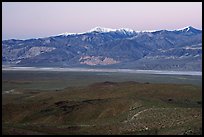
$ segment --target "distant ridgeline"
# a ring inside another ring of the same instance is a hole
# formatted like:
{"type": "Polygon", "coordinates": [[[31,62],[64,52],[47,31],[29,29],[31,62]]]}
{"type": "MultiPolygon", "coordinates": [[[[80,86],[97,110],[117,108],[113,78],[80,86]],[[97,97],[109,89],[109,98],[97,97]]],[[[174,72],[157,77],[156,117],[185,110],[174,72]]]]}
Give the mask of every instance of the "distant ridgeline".
{"type": "Polygon", "coordinates": [[[189,26],[184,28],[176,30],[141,31],[136,31],[129,29],[110,29],[98,27],[86,32],[80,33],[65,33],[44,38],[21,40],[12,39],[2,41],[2,64],[10,66],[55,67],[71,67],[94,68],[121,68],[147,70],[165,70],[198,71],[202,71],[202,31],[189,26]]]}

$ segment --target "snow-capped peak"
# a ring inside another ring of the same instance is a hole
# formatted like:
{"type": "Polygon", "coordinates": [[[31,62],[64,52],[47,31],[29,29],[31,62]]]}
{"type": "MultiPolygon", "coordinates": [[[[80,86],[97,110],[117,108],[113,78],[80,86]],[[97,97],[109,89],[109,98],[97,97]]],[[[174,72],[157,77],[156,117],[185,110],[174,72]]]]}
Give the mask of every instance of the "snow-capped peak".
{"type": "Polygon", "coordinates": [[[79,33],[70,33],[66,32],[64,33],[59,34],[57,35],[62,35],[66,36],[71,35],[77,35],[79,33]]]}
{"type": "Polygon", "coordinates": [[[108,32],[115,31],[115,29],[107,28],[100,27],[96,27],[92,29],[87,32],[108,32]]]}
{"type": "MultiPolygon", "coordinates": [[[[135,31],[131,29],[127,28],[114,29],[101,27],[97,26],[99,27],[96,27],[88,31],[79,33],[69,33],[67,32],[59,34],[57,35],[62,35],[66,36],[73,35],[77,35],[89,33],[96,32],[101,33],[116,32],[127,34],[138,33],[150,33],[160,31],[162,30],[146,30],[140,31],[135,31]]],[[[164,31],[178,31],[182,32],[197,31],[201,31],[197,29],[196,29],[191,26],[188,26],[183,28],[172,30],[163,30],[164,31]]]]}
{"type": "Polygon", "coordinates": [[[125,31],[126,32],[134,33],[135,31],[131,29],[127,28],[123,28],[119,29],[116,30],[123,32],[125,31]]]}
{"type": "Polygon", "coordinates": [[[57,35],[62,35],[66,36],[71,35],[77,35],[82,34],[95,32],[104,33],[117,31],[117,29],[106,28],[100,27],[96,27],[88,31],[79,33],[69,33],[67,32],[59,34],[57,35]]]}
{"type": "Polygon", "coordinates": [[[186,27],[175,30],[173,31],[177,31],[188,32],[194,30],[200,31],[199,30],[194,28],[191,26],[186,26],[186,27]]]}
{"type": "Polygon", "coordinates": [[[92,29],[87,32],[98,32],[102,33],[113,32],[118,32],[116,31],[121,32],[129,32],[134,33],[135,31],[131,29],[127,28],[114,29],[108,28],[98,27],[96,27],[92,29]]]}
{"type": "Polygon", "coordinates": [[[188,31],[194,27],[188,26],[186,26],[186,27],[174,30],[177,31],[185,31],[183,30],[188,31]]]}

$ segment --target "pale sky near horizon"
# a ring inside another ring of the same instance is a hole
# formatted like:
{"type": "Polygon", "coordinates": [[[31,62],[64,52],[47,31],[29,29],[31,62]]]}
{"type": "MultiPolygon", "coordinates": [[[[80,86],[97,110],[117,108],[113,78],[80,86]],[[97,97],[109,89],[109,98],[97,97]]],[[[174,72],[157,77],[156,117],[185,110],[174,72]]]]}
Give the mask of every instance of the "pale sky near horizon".
{"type": "Polygon", "coordinates": [[[2,39],[23,39],[45,37],[62,33],[66,32],[75,33],[84,32],[98,26],[115,29],[122,28],[128,28],[132,29],[136,31],[145,30],[159,30],[163,29],[172,30],[182,28],[188,26],[192,26],[198,29],[202,29],[202,2],[2,2],[2,39]]]}

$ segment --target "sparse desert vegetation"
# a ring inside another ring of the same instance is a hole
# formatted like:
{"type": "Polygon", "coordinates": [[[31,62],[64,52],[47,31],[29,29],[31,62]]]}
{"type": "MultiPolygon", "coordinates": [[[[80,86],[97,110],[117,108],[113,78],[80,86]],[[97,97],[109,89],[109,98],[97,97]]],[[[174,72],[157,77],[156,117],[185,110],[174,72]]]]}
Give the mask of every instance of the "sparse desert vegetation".
{"type": "Polygon", "coordinates": [[[2,128],[3,134],[56,134],[111,134],[125,134],[148,135],[183,135],[187,134],[198,135],[202,135],[202,87],[190,84],[181,84],[159,83],[145,82],[127,81],[115,82],[111,81],[95,82],[89,83],[85,85],[76,86],[58,89],[40,89],[41,87],[30,88],[33,86],[33,80],[38,76],[30,78],[15,78],[6,79],[2,78],[2,83],[6,92],[2,92],[2,128]],[[23,86],[16,88],[16,82],[23,86]],[[13,88],[8,90],[8,83],[13,88]],[[31,87],[27,88],[29,84],[31,87]]]}

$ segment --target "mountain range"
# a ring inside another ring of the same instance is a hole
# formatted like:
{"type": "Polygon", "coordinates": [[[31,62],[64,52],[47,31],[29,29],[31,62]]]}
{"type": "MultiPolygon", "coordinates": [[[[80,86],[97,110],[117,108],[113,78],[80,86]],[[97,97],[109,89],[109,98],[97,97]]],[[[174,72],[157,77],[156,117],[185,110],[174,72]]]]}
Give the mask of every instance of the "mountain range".
{"type": "Polygon", "coordinates": [[[166,30],[144,31],[135,31],[131,29],[124,28],[118,29],[111,29],[99,27],[94,28],[86,32],[80,33],[64,33],[57,35],[43,38],[29,39],[25,40],[11,39],[2,41],[2,65],[11,66],[57,67],[67,67],[74,68],[72,67],[93,68],[115,68],[149,70],[162,70],[195,71],[202,71],[202,31],[189,26],[184,28],[175,30],[166,30]]]}

